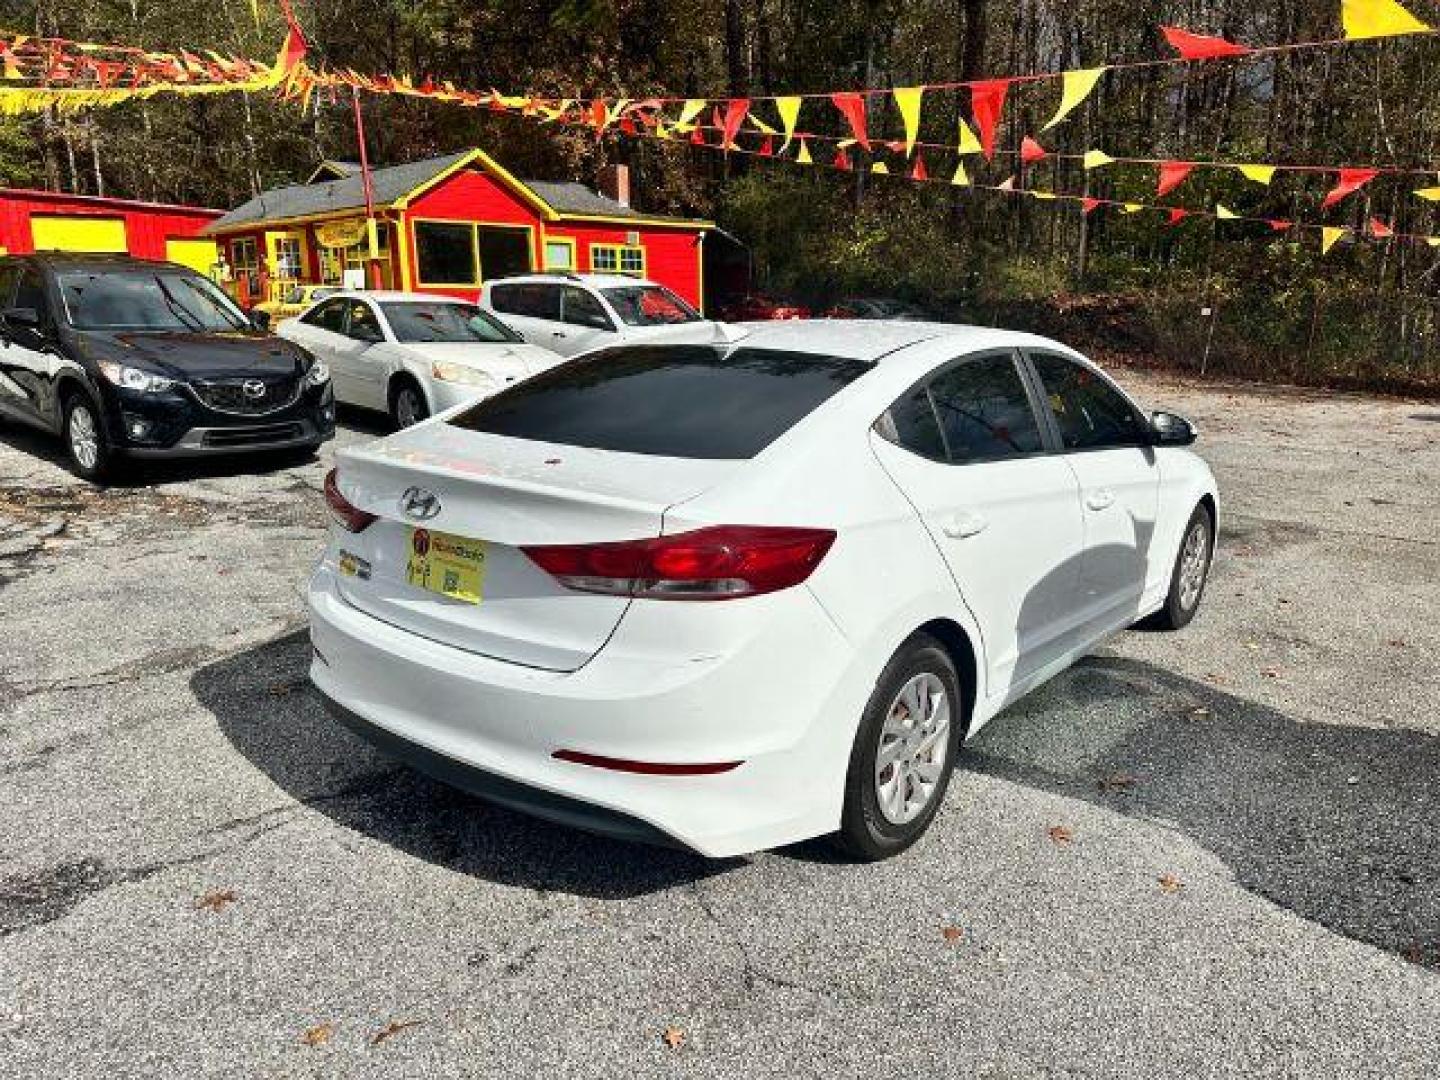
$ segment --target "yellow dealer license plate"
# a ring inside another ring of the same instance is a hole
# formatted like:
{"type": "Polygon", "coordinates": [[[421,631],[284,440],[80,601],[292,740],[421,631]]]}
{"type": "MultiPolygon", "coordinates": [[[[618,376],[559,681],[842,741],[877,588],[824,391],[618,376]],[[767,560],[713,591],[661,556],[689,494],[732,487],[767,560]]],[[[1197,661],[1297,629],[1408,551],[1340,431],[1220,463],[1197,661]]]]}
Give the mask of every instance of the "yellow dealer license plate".
{"type": "Polygon", "coordinates": [[[411,530],[406,576],[410,585],[468,603],[477,604],[481,601],[486,559],[485,541],[419,528],[411,530]]]}

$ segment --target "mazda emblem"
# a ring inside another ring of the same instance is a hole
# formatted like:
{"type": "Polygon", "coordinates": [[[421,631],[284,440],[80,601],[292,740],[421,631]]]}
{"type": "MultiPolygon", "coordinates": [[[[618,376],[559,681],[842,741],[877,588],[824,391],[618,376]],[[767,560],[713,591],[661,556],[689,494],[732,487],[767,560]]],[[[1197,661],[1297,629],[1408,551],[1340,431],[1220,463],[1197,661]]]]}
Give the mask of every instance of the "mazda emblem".
{"type": "Polygon", "coordinates": [[[246,397],[256,400],[264,398],[267,391],[266,385],[263,381],[256,379],[251,379],[243,382],[241,388],[246,397]]]}
{"type": "Polygon", "coordinates": [[[400,497],[400,508],[406,516],[416,520],[430,520],[440,513],[442,506],[440,499],[436,494],[422,487],[413,486],[406,489],[400,497]]]}

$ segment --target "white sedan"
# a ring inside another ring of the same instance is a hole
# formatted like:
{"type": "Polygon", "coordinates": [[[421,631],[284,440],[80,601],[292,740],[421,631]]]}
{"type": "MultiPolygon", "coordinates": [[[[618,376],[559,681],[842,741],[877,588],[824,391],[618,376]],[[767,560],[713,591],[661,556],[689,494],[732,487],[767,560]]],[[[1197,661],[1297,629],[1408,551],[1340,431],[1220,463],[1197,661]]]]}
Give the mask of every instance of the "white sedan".
{"type": "Polygon", "coordinates": [[[559,364],[563,358],[550,350],[529,344],[490,314],[471,303],[432,295],[397,292],[341,292],[326,298],[296,318],[279,323],[275,333],[304,347],[330,367],[336,400],[359,407],[387,411],[402,429],[455,405],[488,396],[510,384],[559,364]]]}
{"type": "Polygon", "coordinates": [[[1017,699],[1137,620],[1176,630],[1194,617],[1206,583],[1217,528],[1217,488],[1184,418],[1142,411],[1108,376],[1064,345],[1028,334],[927,323],[791,323],[751,326],[731,344],[622,346],[589,354],[460,412],[363,447],[341,449],[325,490],[336,525],[309,587],[314,683],[342,721],[389,752],[468,790],[542,816],[612,834],[678,844],[726,857],[832,832],[856,858],[886,858],[917,840],[938,810],[963,740],[1017,699]]]}

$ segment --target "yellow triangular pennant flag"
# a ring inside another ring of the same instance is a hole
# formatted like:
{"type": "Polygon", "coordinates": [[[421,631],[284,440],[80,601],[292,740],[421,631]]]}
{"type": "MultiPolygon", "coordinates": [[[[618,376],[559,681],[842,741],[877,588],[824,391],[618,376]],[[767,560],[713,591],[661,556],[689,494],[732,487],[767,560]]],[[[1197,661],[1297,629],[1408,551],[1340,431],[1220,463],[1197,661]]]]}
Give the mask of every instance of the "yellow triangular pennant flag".
{"type": "Polygon", "coordinates": [[[874,162],[871,167],[871,172],[879,174],[888,174],[889,170],[887,166],[884,162],[874,162]]]}
{"type": "Polygon", "coordinates": [[[957,165],[951,180],[952,184],[958,186],[970,186],[971,182],[962,160],[957,165]]]}
{"type": "Polygon", "coordinates": [[[806,164],[813,164],[813,159],[809,149],[807,140],[802,139],[800,143],[800,149],[796,158],[797,163],[806,164]]]}
{"type": "Polygon", "coordinates": [[[1083,159],[1083,167],[1087,170],[1103,167],[1112,164],[1115,160],[1102,150],[1092,149],[1085,153],[1083,159]]]}
{"type": "Polygon", "coordinates": [[[767,135],[773,135],[777,133],[777,129],[771,126],[760,119],[753,113],[747,113],[746,119],[758,130],[767,135]]]}
{"type": "Polygon", "coordinates": [[[1331,249],[1348,230],[1341,227],[1322,227],[1322,254],[1328,254],[1331,249]]]}
{"type": "Polygon", "coordinates": [[[858,144],[858,139],[852,137],[839,139],[836,144],[837,150],[846,150],[858,144]]]}
{"type": "Polygon", "coordinates": [[[1426,242],[1430,247],[1440,248],[1440,236],[1432,236],[1426,238],[1426,242]]]}
{"type": "Polygon", "coordinates": [[[1031,195],[1038,200],[1049,201],[1054,200],[1058,197],[1055,193],[1046,191],[1032,190],[1031,195]]]}
{"type": "Polygon", "coordinates": [[[1440,186],[1421,189],[1414,191],[1414,195],[1422,199],[1433,202],[1440,202],[1440,186]]]}
{"type": "Polygon", "coordinates": [[[1108,68],[1101,67],[1097,68],[1064,71],[1062,78],[1062,99],[1055,113],[1041,130],[1047,131],[1057,125],[1087,98],[1108,68]]]}
{"type": "Polygon", "coordinates": [[[1145,208],[1142,204],[1134,203],[1125,203],[1122,207],[1123,212],[1127,214],[1134,214],[1139,212],[1145,208]]]}
{"type": "Polygon", "coordinates": [[[1402,35],[1425,32],[1431,29],[1394,0],[1342,0],[1342,17],[1345,39],[1360,39],[1402,35]]]}
{"type": "Polygon", "coordinates": [[[892,93],[904,124],[905,136],[905,153],[908,157],[912,152],[918,136],[922,99],[924,88],[920,87],[895,88],[892,93]]]}
{"type": "Polygon", "coordinates": [[[685,132],[693,130],[693,122],[705,108],[707,104],[706,99],[691,99],[684,102],[679,116],[672,126],[674,130],[685,132]]]}
{"type": "MultiPolygon", "coordinates": [[[[792,140],[803,98],[796,96],[776,98],[774,103],[781,120],[784,138],[778,152],[783,152],[789,145],[792,140]]],[[[802,140],[802,153],[808,154],[802,140]]]]}
{"type": "Polygon", "coordinates": [[[1268,186],[1272,181],[1277,168],[1272,166],[1253,164],[1241,164],[1236,166],[1237,170],[1248,179],[1259,184],[1268,186]]]}
{"type": "Polygon", "coordinates": [[[958,145],[957,152],[962,155],[983,153],[983,147],[979,139],[966,121],[961,117],[958,122],[958,145]]]}
{"type": "Polygon", "coordinates": [[[1216,204],[1215,215],[1218,220],[1236,220],[1239,216],[1222,204],[1216,204]]]}

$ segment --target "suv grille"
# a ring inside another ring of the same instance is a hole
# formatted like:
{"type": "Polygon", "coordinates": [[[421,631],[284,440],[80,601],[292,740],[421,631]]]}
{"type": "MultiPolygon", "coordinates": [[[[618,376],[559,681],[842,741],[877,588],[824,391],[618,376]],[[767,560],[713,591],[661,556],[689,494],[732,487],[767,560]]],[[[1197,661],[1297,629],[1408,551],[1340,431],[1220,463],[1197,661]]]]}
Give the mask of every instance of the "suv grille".
{"type": "Polygon", "coordinates": [[[255,416],[270,413],[287,407],[298,398],[302,380],[297,374],[274,378],[231,378],[208,380],[195,380],[189,384],[194,395],[204,405],[214,410],[235,415],[255,416]]]}

